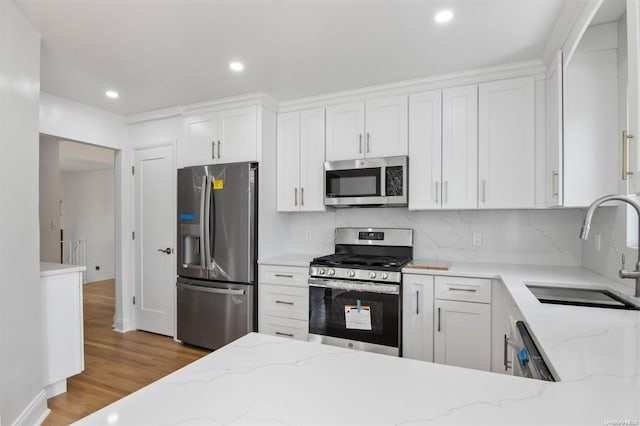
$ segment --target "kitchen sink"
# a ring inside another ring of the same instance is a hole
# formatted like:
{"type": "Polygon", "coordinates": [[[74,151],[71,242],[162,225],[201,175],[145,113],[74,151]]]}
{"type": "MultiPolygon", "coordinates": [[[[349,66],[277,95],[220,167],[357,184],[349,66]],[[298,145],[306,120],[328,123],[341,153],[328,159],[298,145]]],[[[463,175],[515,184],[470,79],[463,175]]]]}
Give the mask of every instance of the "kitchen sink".
{"type": "Polygon", "coordinates": [[[599,289],[553,286],[545,285],[541,283],[525,283],[526,286],[541,303],[556,304],[579,306],[617,309],[632,310],[640,310],[640,306],[617,295],[608,290],[599,289]]]}

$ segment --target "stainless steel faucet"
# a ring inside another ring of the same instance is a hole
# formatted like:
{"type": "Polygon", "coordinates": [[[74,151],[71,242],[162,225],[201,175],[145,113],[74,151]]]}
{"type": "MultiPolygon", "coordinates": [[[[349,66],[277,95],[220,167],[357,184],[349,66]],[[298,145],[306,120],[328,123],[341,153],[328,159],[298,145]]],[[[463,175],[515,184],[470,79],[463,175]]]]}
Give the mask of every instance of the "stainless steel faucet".
{"type": "MultiPolygon", "coordinates": [[[[589,206],[584,219],[580,234],[580,238],[587,241],[589,233],[592,219],[596,209],[603,203],[611,201],[620,201],[631,205],[635,210],[638,215],[638,219],[640,220],[640,205],[637,201],[630,197],[625,195],[607,195],[597,199],[589,206]]],[[[634,271],[624,269],[624,256],[622,267],[619,271],[619,277],[622,278],[634,279],[636,284],[635,291],[635,297],[640,297],[640,247],[638,250],[638,259],[634,271]]],[[[639,226],[639,235],[638,242],[640,245],[640,223],[639,226]]]]}

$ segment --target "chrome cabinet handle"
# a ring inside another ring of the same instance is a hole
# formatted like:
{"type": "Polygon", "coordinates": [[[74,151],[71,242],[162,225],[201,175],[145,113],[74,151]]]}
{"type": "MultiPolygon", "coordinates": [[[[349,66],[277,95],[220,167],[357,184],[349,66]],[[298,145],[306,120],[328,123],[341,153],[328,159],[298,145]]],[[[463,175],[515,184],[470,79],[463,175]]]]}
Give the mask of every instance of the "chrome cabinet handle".
{"type": "Polygon", "coordinates": [[[302,186],[300,189],[300,200],[301,200],[300,202],[301,206],[304,206],[304,189],[302,186]]]}
{"type": "Polygon", "coordinates": [[[294,305],[294,303],[292,302],[283,301],[279,300],[276,300],[275,303],[278,304],[294,305]]]}
{"type": "Polygon", "coordinates": [[[163,252],[167,254],[170,254],[174,251],[170,248],[168,247],[165,249],[158,249],[159,252],[163,252]]]}
{"type": "Polygon", "coordinates": [[[296,188],[298,187],[294,188],[294,206],[297,206],[298,204],[298,188],[296,188]]]}
{"type": "Polygon", "coordinates": [[[477,289],[473,288],[464,288],[448,287],[448,290],[451,291],[456,291],[469,292],[473,293],[477,292],[477,289]]]}
{"type": "Polygon", "coordinates": [[[368,154],[370,151],[370,135],[368,131],[366,134],[366,150],[368,154]]]}
{"type": "Polygon", "coordinates": [[[221,156],[220,155],[220,147],[221,143],[219,140],[217,143],[217,155],[219,160],[221,156]]]}
{"type": "Polygon", "coordinates": [[[442,308],[438,307],[438,320],[437,331],[440,332],[441,330],[441,309],[442,308]]]}
{"type": "Polygon", "coordinates": [[[211,144],[211,155],[212,159],[213,159],[217,158],[215,156],[215,141],[212,141],[211,144]]]}
{"type": "Polygon", "coordinates": [[[448,181],[445,180],[444,183],[444,188],[443,201],[444,203],[448,203],[448,181]]]}
{"type": "Polygon", "coordinates": [[[275,334],[280,336],[284,336],[293,338],[294,336],[293,334],[280,332],[278,331],[276,331],[275,334]]]}
{"type": "Polygon", "coordinates": [[[628,176],[634,173],[628,170],[628,140],[633,138],[635,136],[628,134],[625,129],[623,132],[622,139],[623,148],[622,157],[622,180],[627,180],[628,176]]]}
{"type": "Polygon", "coordinates": [[[439,189],[439,181],[436,180],[435,183],[435,203],[439,203],[439,195],[438,197],[439,189]]]}
{"type": "Polygon", "coordinates": [[[362,154],[363,148],[363,136],[361,132],[359,135],[359,153],[362,154]]]}
{"type": "Polygon", "coordinates": [[[509,341],[508,337],[505,333],[504,335],[503,352],[503,362],[505,370],[506,373],[510,367],[508,359],[508,347],[509,341]]]}
{"type": "Polygon", "coordinates": [[[552,171],[552,196],[554,196],[554,197],[559,195],[559,172],[555,171],[552,171]]]}
{"type": "Polygon", "coordinates": [[[485,203],[486,201],[486,179],[482,179],[481,184],[482,182],[482,202],[485,203]]]}
{"type": "Polygon", "coordinates": [[[416,290],[416,314],[419,315],[419,290],[416,290]]]}
{"type": "Polygon", "coordinates": [[[275,277],[282,277],[289,278],[293,278],[293,275],[287,274],[279,274],[277,273],[276,272],[275,277]]]}

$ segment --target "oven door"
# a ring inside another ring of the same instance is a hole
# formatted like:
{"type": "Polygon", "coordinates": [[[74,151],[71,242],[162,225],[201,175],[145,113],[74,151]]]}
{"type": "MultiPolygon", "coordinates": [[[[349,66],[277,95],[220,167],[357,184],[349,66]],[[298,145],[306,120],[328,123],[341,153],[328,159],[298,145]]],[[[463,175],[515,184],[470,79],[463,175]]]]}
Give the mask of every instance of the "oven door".
{"type": "Polygon", "coordinates": [[[400,286],[393,284],[383,284],[355,281],[309,278],[309,327],[310,339],[332,344],[394,355],[399,355],[400,317],[400,286]]]}

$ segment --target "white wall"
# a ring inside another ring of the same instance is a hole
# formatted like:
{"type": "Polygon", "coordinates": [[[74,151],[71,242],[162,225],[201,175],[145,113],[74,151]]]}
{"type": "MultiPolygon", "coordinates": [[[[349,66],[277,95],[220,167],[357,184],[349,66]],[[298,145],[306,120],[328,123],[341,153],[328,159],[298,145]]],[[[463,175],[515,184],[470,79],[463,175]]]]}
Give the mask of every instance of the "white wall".
{"type": "MultiPolygon", "coordinates": [[[[405,227],[414,229],[414,258],[472,262],[490,262],[579,266],[581,262],[581,241],[578,237],[582,212],[578,210],[464,211],[427,211],[415,212],[402,208],[347,208],[321,213],[280,213],[290,216],[291,230],[289,249],[291,253],[327,254],[333,251],[333,231],[335,227],[347,226],[364,227],[405,227]],[[479,248],[472,245],[472,235],[475,231],[482,234],[482,244],[479,248]],[[305,238],[308,230],[311,237],[310,242],[305,238]]],[[[284,244],[282,238],[277,244],[284,244]]]]}
{"type": "Polygon", "coordinates": [[[87,239],[87,271],[86,276],[87,282],[99,281],[114,278],[115,274],[114,189],[114,169],[87,172],[63,173],[61,177],[61,192],[63,203],[61,224],[64,231],[65,240],[76,240],[87,239]],[[100,266],[100,270],[95,270],[96,266],[100,266]]]}
{"type": "Polygon", "coordinates": [[[59,161],[59,143],[57,138],[52,138],[45,135],[40,135],[39,152],[39,199],[40,237],[40,260],[45,262],[60,263],[60,184],[59,161]]]}
{"type": "Polygon", "coordinates": [[[42,387],[42,327],[40,309],[39,245],[38,172],[39,145],[38,124],[40,37],[19,13],[11,1],[0,0],[0,272],[0,423],[10,425],[19,422],[34,424],[46,413],[46,401],[42,387]]]}

